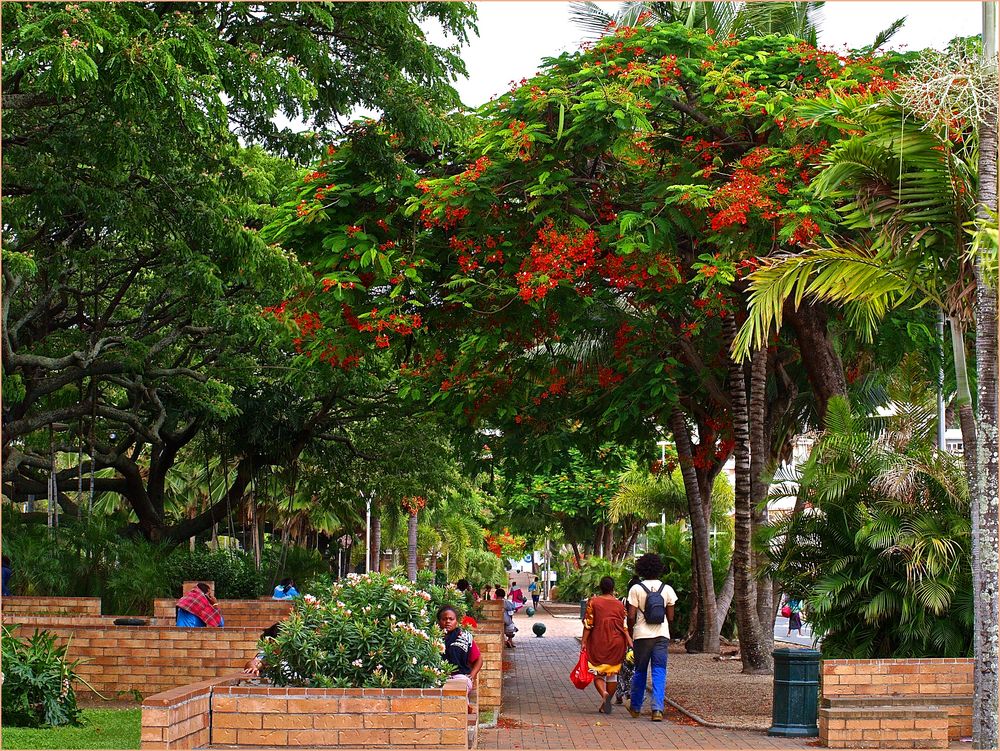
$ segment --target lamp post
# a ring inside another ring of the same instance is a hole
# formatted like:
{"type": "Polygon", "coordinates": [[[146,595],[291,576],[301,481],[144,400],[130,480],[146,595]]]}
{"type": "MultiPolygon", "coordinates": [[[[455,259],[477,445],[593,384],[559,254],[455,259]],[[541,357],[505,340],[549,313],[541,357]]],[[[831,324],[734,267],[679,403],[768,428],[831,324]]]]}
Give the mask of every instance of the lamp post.
{"type": "Polygon", "coordinates": [[[365,574],[371,573],[372,562],[371,557],[371,509],[374,492],[369,493],[366,498],[362,491],[362,497],[365,497],[366,503],[366,521],[365,552],[366,556],[365,561],[365,574]]]}

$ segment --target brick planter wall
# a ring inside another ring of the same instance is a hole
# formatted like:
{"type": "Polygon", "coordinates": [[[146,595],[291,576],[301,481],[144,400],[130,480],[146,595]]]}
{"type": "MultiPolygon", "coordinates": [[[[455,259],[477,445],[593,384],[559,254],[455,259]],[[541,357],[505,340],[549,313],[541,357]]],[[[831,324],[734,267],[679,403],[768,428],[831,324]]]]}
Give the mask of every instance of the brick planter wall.
{"type": "Polygon", "coordinates": [[[394,748],[468,748],[467,692],[460,681],[452,681],[437,689],[317,689],[240,686],[218,686],[211,692],[211,742],[213,746],[238,745],[242,747],[331,747],[336,746],[394,748]]]}
{"type": "MultiPolygon", "coordinates": [[[[46,630],[55,635],[59,644],[68,645],[67,658],[85,658],[76,671],[97,691],[112,699],[119,692],[138,692],[144,696],[196,682],[240,671],[248,660],[256,654],[260,630],[256,628],[204,628],[186,629],[169,626],[113,626],[108,618],[29,617],[4,619],[6,623],[17,623],[19,636],[30,635],[35,629],[46,630]]],[[[76,686],[78,691],[89,693],[85,685],[76,686]]]]}
{"type": "MultiPolygon", "coordinates": [[[[223,616],[226,627],[256,628],[258,632],[278,621],[285,620],[292,608],[292,602],[269,599],[256,599],[254,600],[218,600],[218,606],[223,616]]],[[[153,603],[154,609],[154,617],[164,623],[174,623],[176,618],[176,599],[155,599],[153,603]]]]}
{"type": "Polygon", "coordinates": [[[972,734],[973,659],[926,659],[887,660],[825,660],[822,664],[822,705],[819,711],[820,740],[824,745],[835,748],[946,748],[949,742],[972,734]]]}
{"type": "Polygon", "coordinates": [[[210,744],[210,706],[212,689],[218,685],[227,685],[239,681],[240,675],[227,675],[222,677],[186,685],[147,697],[142,703],[141,730],[141,748],[191,749],[205,747],[210,744]]]}
{"type": "Polygon", "coordinates": [[[452,680],[439,689],[312,689],[238,685],[243,676],[231,675],[162,692],[143,701],[141,748],[187,749],[230,746],[253,747],[374,747],[391,749],[442,748],[469,749],[469,718],[465,683],[452,680]]]}
{"type": "Polygon", "coordinates": [[[4,615],[49,616],[71,616],[75,615],[92,616],[101,616],[101,598],[10,596],[0,599],[0,610],[4,615]]]}

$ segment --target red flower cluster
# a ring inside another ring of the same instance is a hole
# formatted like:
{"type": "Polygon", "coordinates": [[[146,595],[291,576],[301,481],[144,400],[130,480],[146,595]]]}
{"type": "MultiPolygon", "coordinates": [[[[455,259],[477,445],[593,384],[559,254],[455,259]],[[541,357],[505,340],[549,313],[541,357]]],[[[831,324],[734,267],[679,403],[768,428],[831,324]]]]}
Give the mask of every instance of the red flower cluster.
{"type": "Polygon", "coordinates": [[[402,508],[410,515],[414,515],[427,506],[427,499],[422,496],[407,496],[402,498],[401,503],[402,508]]]}
{"type": "Polygon", "coordinates": [[[595,266],[599,250],[597,234],[592,231],[564,233],[556,229],[550,220],[538,233],[538,238],[530,250],[530,257],[523,260],[516,277],[519,287],[519,295],[526,302],[534,298],[541,299],[562,280],[580,279],[587,271],[595,266]]]}
{"type": "Polygon", "coordinates": [[[819,226],[811,218],[806,217],[799,223],[794,232],[792,238],[792,243],[803,246],[810,242],[820,230],[819,226]]]}

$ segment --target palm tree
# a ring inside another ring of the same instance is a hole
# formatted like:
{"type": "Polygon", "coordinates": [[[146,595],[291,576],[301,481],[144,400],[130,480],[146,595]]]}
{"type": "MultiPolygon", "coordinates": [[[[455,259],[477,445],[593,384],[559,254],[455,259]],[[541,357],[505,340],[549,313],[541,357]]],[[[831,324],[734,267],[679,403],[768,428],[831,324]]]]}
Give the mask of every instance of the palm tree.
{"type": "Polygon", "coordinates": [[[652,25],[659,23],[681,23],[691,29],[714,30],[723,37],[733,34],[740,36],[775,34],[790,34],[815,45],[819,22],[819,14],[825,2],[644,2],[632,0],[623,3],[619,10],[610,14],[588,0],[579,0],[570,4],[570,17],[594,39],[603,36],[616,26],[652,25]]]}
{"type": "MultiPolygon", "coordinates": [[[[971,572],[971,532],[968,514],[968,497],[959,463],[949,454],[934,450],[934,404],[903,405],[895,418],[864,418],[853,415],[845,398],[835,397],[827,413],[824,436],[818,441],[808,462],[796,471],[797,492],[809,499],[812,511],[774,524],[768,533],[769,570],[788,593],[806,600],[814,632],[822,635],[824,655],[835,658],[964,657],[971,653],[973,612],[971,572]]],[[[775,493],[788,494],[788,488],[780,485],[775,493]]]]}

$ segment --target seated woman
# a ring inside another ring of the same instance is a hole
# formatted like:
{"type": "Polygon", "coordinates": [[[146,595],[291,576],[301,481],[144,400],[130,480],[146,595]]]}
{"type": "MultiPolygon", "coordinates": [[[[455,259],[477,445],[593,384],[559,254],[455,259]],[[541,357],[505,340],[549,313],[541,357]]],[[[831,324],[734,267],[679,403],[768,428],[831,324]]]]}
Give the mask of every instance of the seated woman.
{"type": "Polygon", "coordinates": [[[482,667],[483,659],[479,649],[475,642],[471,633],[463,630],[460,626],[456,609],[449,605],[443,605],[437,612],[438,625],[445,633],[444,643],[445,647],[444,658],[453,666],[452,677],[460,676],[466,679],[470,689],[474,686],[477,677],[482,667]]]}
{"type": "Polygon", "coordinates": [[[276,638],[278,634],[279,624],[275,623],[266,629],[262,631],[260,640],[258,653],[245,664],[243,672],[252,676],[259,676],[261,667],[262,667],[264,658],[264,652],[262,646],[263,642],[276,638]]]}
{"type": "Polygon", "coordinates": [[[224,627],[223,617],[217,606],[215,597],[211,595],[208,585],[199,582],[196,586],[179,600],[176,605],[176,626],[181,627],[195,628],[200,627],[224,627]]]}
{"type": "Polygon", "coordinates": [[[299,594],[295,586],[294,581],[290,578],[285,578],[275,588],[273,592],[273,600],[279,600],[290,599],[298,596],[299,594]]]}

